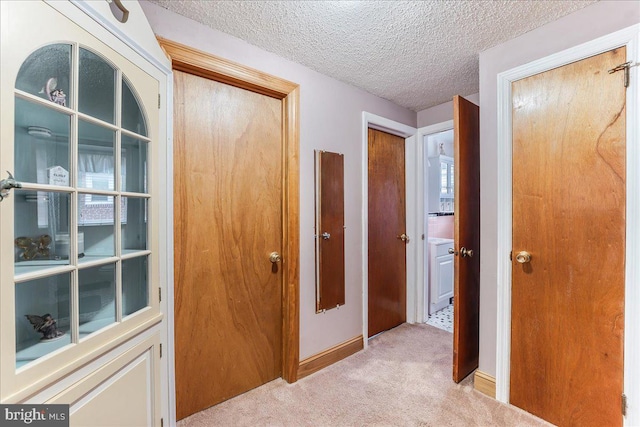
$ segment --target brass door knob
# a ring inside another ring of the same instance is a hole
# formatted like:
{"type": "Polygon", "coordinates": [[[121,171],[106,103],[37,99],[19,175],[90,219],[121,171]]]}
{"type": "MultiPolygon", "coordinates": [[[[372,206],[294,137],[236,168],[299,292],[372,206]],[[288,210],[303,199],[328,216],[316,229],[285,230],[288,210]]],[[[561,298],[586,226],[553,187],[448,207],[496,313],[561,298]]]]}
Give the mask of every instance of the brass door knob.
{"type": "Polygon", "coordinates": [[[277,252],[272,252],[269,257],[270,262],[274,263],[274,264],[281,261],[282,259],[279,253],[277,252]]]}
{"type": "Polygon", "coordinates": [[[462,247],[460,250],[460,256],[464,258],[465,257],[473,257],[473,250],[462,247]]]}
{"type": "Polygon", "coordinates": [[[409,241],[410,240],[408,235],[404,233],[402,234],[397,236],[397,238],[403,241],[403,242],[408,243],[409,241]]]}
{"type": "Polygon", "coordinates": [[[517,262],[522,264],[529,263],[531,259],[531,254],[525,251],[520,251],[516,256],[516,260],[517,262]]]}

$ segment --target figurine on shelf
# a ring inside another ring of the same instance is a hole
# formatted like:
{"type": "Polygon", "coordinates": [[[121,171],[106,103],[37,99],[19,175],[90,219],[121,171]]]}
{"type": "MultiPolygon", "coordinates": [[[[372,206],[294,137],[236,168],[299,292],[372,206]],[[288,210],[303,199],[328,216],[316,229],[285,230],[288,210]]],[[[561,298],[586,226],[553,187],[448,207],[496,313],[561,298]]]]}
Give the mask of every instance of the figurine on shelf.
{"type": "Polygon", "coordinates": [[[62,106],[66,106],[66,95],[62,89],[57,89],[57,78],[53,77],[47,80],[44,91],[47,95],[50,101],[62,106]]]}
{"type": "Polygon", "coordinates": [[[56,322],[51,315],[52,314],[47,313],[42,316],[34,315],[25,315],[34,328],[34,330],[43,334],[42,341],[54,340],[63,336],[64,332],[58,330],[56,322]]]}
{"type": "Polygon", "coordinates": [[[15,245],[24,251],[19,256],[24,260],[31,260],[37,257],[41,257],[46,259],[49,258],[50,252],[50,245],[52,240],[50,236],[45,234],[33,239],[28,237],[19,237],[15,239],[15,245]]]}

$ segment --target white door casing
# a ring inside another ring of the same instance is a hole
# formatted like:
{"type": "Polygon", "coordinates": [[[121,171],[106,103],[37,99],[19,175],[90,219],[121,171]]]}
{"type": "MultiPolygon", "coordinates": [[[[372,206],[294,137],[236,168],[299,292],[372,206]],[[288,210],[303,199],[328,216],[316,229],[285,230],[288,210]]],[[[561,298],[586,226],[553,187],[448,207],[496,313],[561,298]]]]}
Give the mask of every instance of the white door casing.
{"type": "Polygon", "coordinates": [[[628,404],[627,414],[624,420],[626,426],[640,425],[640,366],[633,361],[640,360],[640,266],[636,261],[640,251],[640,144],[638,128],[640,111],[639,104],[640,98],[638,64],[640,57],[640,24],[638,24],[566,50],[498,74],[498,210],[498,231],[497,248],[498,256],[496,376],[496,399],[508,404],[509,395],[511,328],[511,263],[508,256],[512,248],[511,236],[512,228],[512,179],[511,160],[512,154],[511,83],[527,77],[623,46],[627,48],[627,60],[634,64],[630,69],[630,84],[627,89],[626,120],[627,185],[626,189],[627,207],[625,282],[625,302],[624,389],[628,404]]]}

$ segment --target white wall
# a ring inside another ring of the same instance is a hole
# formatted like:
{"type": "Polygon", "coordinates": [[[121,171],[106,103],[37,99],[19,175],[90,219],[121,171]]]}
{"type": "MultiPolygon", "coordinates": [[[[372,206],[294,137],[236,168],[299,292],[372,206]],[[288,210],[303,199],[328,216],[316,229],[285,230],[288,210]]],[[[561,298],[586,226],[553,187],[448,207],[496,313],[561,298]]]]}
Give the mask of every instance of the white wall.
{"type": "MultiPolygon", "coordinates": [[[[453,101],[449,101],[421,111],[417,112],[417,127],[420,128],[444,122],[453,119],[453,101]]],[[[479,105],[479,93],[475,93],[464,97],[466,99],[478,105],[479,105]]]]}
{"type": "Polygon", "coordinates": [[[291,81],[300,85],[300,164],[301,241],[300,266],[300,356],[301,360],[362,334],[362,258],[361,213],[363,208],[362,199],[362,162],[361,143],[362,110],[412,126],[416,126],[416,113],[258,48],[238,39],[207,27],[142,0],[141,5],[154,31],[158,35],[291,81]],[[345,157],[345,220],[347,228],[345,238],[346,276],[346,304],[338,310],[334,309],[322,314],[315,314],[314,219],[314,148],[343,153],[345,157]]]}
{"type": "Polygon", "coordinates": [[[481,257],[480,294],[480,347],[479,370],[495,376],[496,366],[497,263],[497,194],[498,190],[497,173],[497,74],[521,65],[588,41],[640,22],[640,2],[635,1],[601,1],[530,32],[480,53],[480,122],[481,148],[480,152],[481,174],[481,242],[480,251],[481,257]]]}

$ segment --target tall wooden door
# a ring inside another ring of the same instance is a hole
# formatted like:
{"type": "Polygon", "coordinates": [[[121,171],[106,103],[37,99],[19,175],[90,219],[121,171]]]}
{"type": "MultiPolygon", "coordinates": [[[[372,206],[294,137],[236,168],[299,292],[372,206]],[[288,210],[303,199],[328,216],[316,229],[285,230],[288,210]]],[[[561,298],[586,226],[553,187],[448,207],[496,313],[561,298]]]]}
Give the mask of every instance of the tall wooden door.
{"type": "Polygon", "coordinates": [[[624,274],[625,258],[625,91],[622,73],[608,74],[608,70],[626,61],[625,48],[620,48],[527,78],[513,83],[513,220],[512,323],[510,402],[557,425],[622,425],[621,398],[623,389],[624,274]]]}
{"type": "Polygon", "coordinates": [[[454,248],[454,329],[453,356],[453,379],[457,384],[477,368],[479,351],[479,325],[480,221],[479,106],[457,95],[454,100],[454,185],[455,191],[454,248]]]}
{"type": "Polygon", "coordinates": [[[177,419],[180,419],[281,376],[282,304],[282,268],[269,255],[282,249],[282,106],[280,100],[175,70],[174,115],[174,185],[176,382],[177,419]]]}
{"type": "Polygon", "coordinates": [[[406,322],[406,243],[408,239],[405,233],[405,142],[404,138],[369,128],[368,133],[368,337],[372,336],[406,322]]]}

